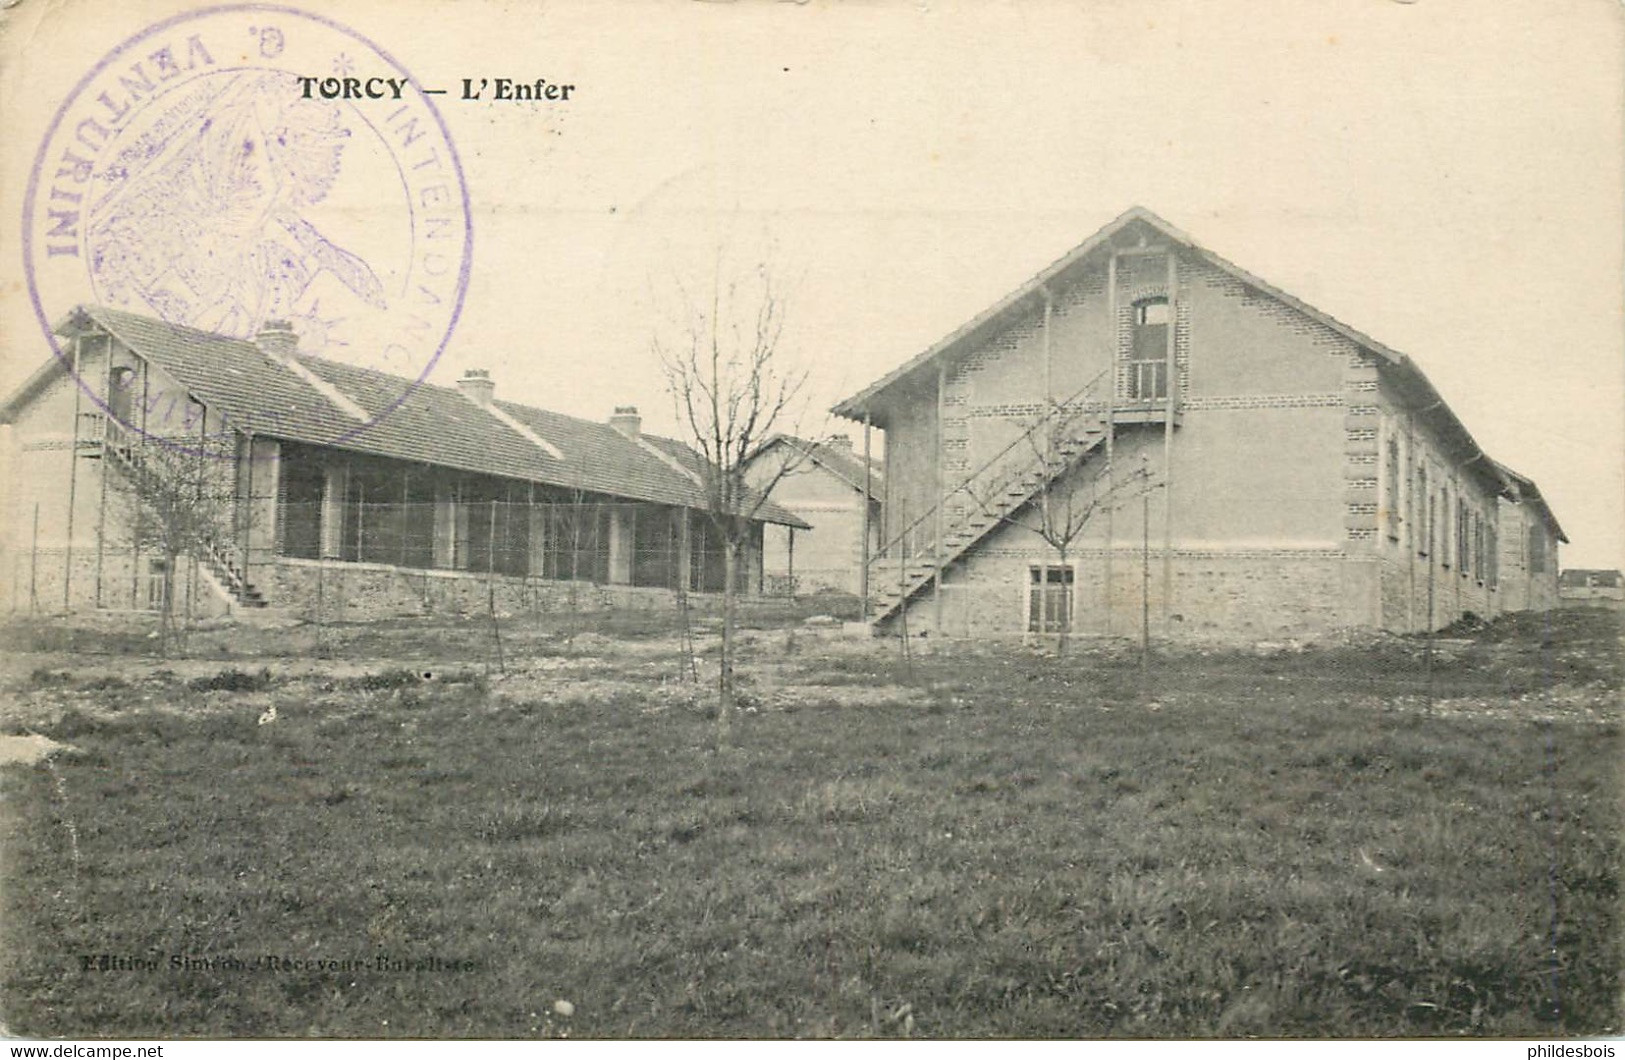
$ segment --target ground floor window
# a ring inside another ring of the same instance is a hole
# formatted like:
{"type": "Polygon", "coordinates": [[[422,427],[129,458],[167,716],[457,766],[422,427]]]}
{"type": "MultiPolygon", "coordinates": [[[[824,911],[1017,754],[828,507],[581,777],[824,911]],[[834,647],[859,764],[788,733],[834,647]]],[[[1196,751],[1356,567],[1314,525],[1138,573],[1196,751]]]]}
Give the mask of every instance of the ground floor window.
{"type": "Polygon", "coordinates": [[[143,575],[144,587],[142,594],[144,610],[157,612],[163,611],[167,588],[166,578],[168,562],[165,558],[148,558],[147,568],[143,575]]]}
{"type": "Polygon", "coordinates": [[[1075,569],[1069,564],[1040,564],[1029,567],[1028,632],[1062,632],[1071,630],[1075,579],[1075,569]]]}

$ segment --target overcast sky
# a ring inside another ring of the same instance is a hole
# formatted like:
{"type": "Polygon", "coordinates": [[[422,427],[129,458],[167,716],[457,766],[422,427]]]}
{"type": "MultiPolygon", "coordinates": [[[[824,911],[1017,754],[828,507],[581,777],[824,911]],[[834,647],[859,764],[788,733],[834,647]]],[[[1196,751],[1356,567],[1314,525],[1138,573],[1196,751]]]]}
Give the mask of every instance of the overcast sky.
{"type": "MultiPolygon", "coordinates": [[[[702,286],[721,246],[734,261],[767,260],[788,293],[786,350],[813,369],[814,431],[824,408],[914,355],[1136,203],[1151,209],[1220,255],[1413,357],[1492,456],[1537,479],[1573,540],[1565,566],[1619,566],[1625,555],[1625,328],[1622,323],[1622,40],[1625,18],[1612,0],[1228,1],[1063,4],[457,3],[325,4],[332,15],[388,49],[422,84],[455,88],[463,77],[545,78],[578,86],[568,105],[440,102],[467,175],[476,230],[466,310],[433,379],[449,383],[467,367],[492,368],[499,395],[598,419],[623,402],[642,406],[647,429],[675,429],[648,344],[663,318],[652,303],[675,277],[702,286]]],[[[5,275],[16,276],[21,183],[52,112],[89,65],[176,4],[25,4],[4,29],[5,275]]],[[[3,316],[7,387],[43,358],[42,338],[8,282],[3,316]]]]}

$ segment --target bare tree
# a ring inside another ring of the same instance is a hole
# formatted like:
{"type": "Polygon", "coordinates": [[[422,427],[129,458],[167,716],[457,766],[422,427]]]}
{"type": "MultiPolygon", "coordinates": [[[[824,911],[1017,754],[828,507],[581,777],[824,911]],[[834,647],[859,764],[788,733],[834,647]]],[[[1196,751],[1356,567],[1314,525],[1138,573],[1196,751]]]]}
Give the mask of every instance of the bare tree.
{"type": "Polygon", "coordinates": [[[234,435],[189,439],[182,445],[156,438],[138,445],[108,447],[112,483],[129,497],[134,509],[131,534],[136,550],[155,552],[162,560],[162,596],[158,631],[160,650],[166,654],[171,644],[182,648],[191,625],[199,567],[220,571],[232,571],[233,542],[246,532],[246,524],[254,520],[255,508],[250,502],[245,512],[235,488],[234,435]],[[190,566],[181,626],[177,629],[175,613],[177,574],[184,559],[190,566]]]}
{"type": "Polygon", "coordinates": [[[743,280],[714,280],[709,298],[698,302],[680,287],[680,322],[653,340],[652,349],[661,366],[682,432],[699,457],[696,468],[709,522],[724,547],[723,622],[718,695],[718,740],[727,743],[735,709],[734,642],[742,555],[756,520],[776,483],[794,467],[789,461],[753,486],[746,482],[747,462],[764,441],[794,421],[808,373],[784,366],[781,348],[785,308],[764,265],[743,280]]]}
{"type": "MultiPolygon", "coordinates": [[[[1054,553],[1054,563],[1043,566],[1038,587],[1038,633],[1047,635],[1051,604],[1050,571],[1068,569],[1071,550],[1095,516],[1108,507],[1115,507],[1120,496],[1141,484],[1147,474],[1143,468],[1118,479],[1106,465],[1098,473],[1086,476],[1074,473],[1084,454],[1097,444],[1107,426],[1085,414],[1083,404],[1052,401],[1026,425],[1022,435],[1030,460],[1017,462],[1011,471],[982,483],[967,483],[961,487],[981,511],[1003,523],[1030,532],[1046,543],[1054,553]],[[1036,473],[1038,482],[1024,502],[1011,505],[1008,487],[1036,473]]],[[[1066,654],[1072,621],[1069,594],[1065,613],[1055,616],[1058,654],[1066,654]]]]}

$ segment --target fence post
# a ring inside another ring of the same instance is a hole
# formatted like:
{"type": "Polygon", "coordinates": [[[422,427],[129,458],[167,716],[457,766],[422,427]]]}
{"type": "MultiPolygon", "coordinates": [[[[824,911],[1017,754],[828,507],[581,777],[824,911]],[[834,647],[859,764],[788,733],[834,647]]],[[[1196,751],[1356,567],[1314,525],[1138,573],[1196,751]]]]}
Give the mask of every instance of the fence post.
{"type": "Polygon", "coordinates": [[[39,504],[37,500],[34,506],[32,539],[30,554],[30,614],[38,613],[37,577],[38,542],[39,528],[39,504]]]}

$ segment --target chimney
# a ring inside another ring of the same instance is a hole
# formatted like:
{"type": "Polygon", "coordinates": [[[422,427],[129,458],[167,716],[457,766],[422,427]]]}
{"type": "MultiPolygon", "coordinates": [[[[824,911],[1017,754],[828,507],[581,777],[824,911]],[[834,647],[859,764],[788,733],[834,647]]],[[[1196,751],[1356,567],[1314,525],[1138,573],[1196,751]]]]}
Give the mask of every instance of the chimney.
{"type": "Polygon", "coordinates": [[[264,322],[255,337],[255,344],[268,359],[278,364],[286,364],[297,353],[298,337],[287,320],[268,319],[264,322]]]}
{"type": "Polygon", "coordinates": [[[843,434],[831,436],[825,443],[831,448],[838,450],[851,451],[853,448],[853,440],[849,435],[843,434]]]}
{"type": "Polygon", "coordinates": [[[466,370],[462,378],[458,380],[457,387],[464,396],[482,408],[490,407],[494,394],[494,384],[488,370],[471,368],[466,370]]]}
{"type": "Polygon", "coordinates": [[[629,439],[635,440],[640,436],[641,420],[637,406],[616,406],[613,413],[608,422],[610,426],[629,439]]]}

